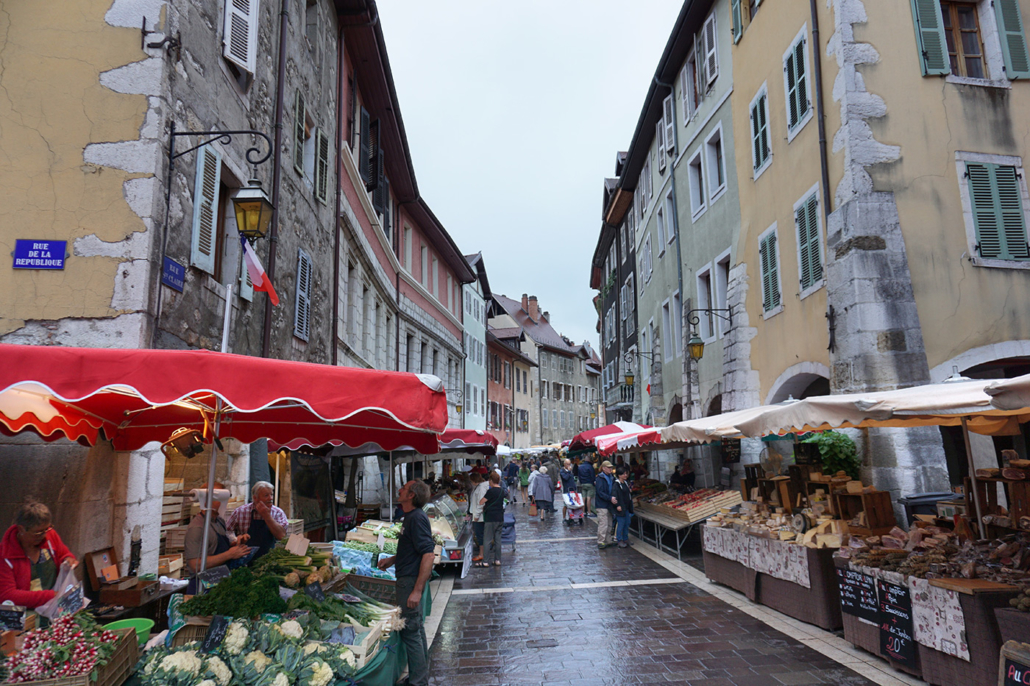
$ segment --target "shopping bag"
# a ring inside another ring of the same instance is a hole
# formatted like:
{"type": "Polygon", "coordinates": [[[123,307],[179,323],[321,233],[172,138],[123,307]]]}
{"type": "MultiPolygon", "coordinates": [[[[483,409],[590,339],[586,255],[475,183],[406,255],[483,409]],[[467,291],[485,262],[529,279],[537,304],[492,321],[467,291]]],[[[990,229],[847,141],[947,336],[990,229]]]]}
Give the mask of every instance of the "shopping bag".
{"type": "Polygon", "coordinates": [[[537,506],[535,502],[530,505],[529,512],[529,516],[532,517],[536,517],[538,514],[537,506]]]}
{"type": "Polygon", "coordinates": [[[35,609],[38,614],[51,620],[55,619],[65,614],[73,614],[89,605],[90,600],[84,597],[81,583],[76,577],[74,568],[68,564],[61,564],[57,579],[53,589],[57,594],[53,599],[35,609]]]}

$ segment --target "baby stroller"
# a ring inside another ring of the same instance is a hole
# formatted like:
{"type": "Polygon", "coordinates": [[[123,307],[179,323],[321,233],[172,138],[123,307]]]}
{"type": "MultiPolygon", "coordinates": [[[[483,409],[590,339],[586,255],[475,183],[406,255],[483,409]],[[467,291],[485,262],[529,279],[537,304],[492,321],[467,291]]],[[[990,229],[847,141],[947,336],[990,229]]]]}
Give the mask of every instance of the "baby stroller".
{"type": "Polygon", "coordinates": [[[511,544],[511,552],[514,553],[516,546],[516,539],[515,516],[507,511],[504,515],[504,522],[502,526],[501,537],[501,543],[502,547],[507,544],[511,544]]]}
{"type": "Polygon", "coordinates": [[[569,492],[562,495],[566,519],[569,526],[574,525],[577,521],[582,526],[584,523],[585,509],[582,494],[578,492],[569,492]]]}

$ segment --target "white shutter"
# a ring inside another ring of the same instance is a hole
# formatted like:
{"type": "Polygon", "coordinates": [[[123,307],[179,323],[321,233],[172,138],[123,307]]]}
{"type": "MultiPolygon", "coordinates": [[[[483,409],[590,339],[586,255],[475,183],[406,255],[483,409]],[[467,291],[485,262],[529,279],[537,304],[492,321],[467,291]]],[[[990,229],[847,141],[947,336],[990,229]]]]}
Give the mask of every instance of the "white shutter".
{"type": "Polygon", "coordinates": [[[312,260],[303,250],[298,249],[298,260],[296,276],[296,296],[294,322],[294,336],[305,341],[309,341],[310,331],[310,320],[311,310],[310,293],[312,277],[312,260]]]}
{"type": "Polygon", "coordinates": [[[717,36],[716,25],[716,15],[713,13],[709,18],[704,27],[705,39],[704,43],[706,52],[705,59],[706,86],[710,86],[718,76],[717,36]]]}
{"type": "Polygon", "coordinates": [[[251,74],[255,74],[258,31],[259,0],[226,0],[225,17],[223,32],[223,54],[226,58],[251,74]]]}
{"type": "Polygon", "coordinates": [[[663,120],[665,128],[665,134],[664,132],[666,150],[674,154],[675,152],[675,122],[673,94],[671,93],[665,99],[663,105],[663,120]]]}
{"type": "Polygon", "coordinates": [[[660,174],[663,173],[666,167],[666,158],[664,134],[665,130],[664,122],[660,120],[660,121],[656,123],[656,132],[655,136],[656,142],[656,152],[658,163],[658,170],[660,174]]]}
{"type": "Polygon", "coordinates": [[[694,47],[695,59],[695,73],[697,90],[696,94],[696,104],[700,104],[701,100],[705,97],[707,81],[705,75],[705,62],[706,51],[704,47],[704,30],[695,37],[694,47]]]}
{"type": "Polygon", "coordinates": [[[217,248],[218,203],[220,183],[221,153],[212,144],[198,149],[197,154],[197,165],[194,198],[194,208],[191,253],[191,264],[196,267],[213,275],[215,268],[215,252],[217,248]]]}
{"type": "Polygon", "coordinates": [[[254,288],[250,276],[249,271],[246,266],[246,261],[241,250],[240,258],[241,258],[239,281],[239,296],[243,299],[249,302],[253,301],[254,288]]]}
{"type": "MultiPolygon", "coordinates": [[[[316,145],[315,176],[315,191],[316,197],[321,203],[326,204],[328,197],[329,171],[329,156],[330,145],[329,136],[320,128],[316,130],[316,145]]],[[[392,235],[388,226],[383,228],[389,238],[392,235]]]]}

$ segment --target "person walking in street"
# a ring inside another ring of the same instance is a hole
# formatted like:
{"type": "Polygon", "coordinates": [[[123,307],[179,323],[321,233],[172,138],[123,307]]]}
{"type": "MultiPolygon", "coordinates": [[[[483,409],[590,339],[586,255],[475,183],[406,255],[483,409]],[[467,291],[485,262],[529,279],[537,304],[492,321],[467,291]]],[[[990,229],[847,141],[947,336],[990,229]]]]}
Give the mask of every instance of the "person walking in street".
{"type": "Polygon", "coordinates": [[[529,501],[528,488],[531,471],[528,467],[525,461],[522,461],[518,472],[518,476],[520,484],[520,489],[523,500],[522,502],[523,506],[527,505],[529,501]]]}
{"type": "Polygon", "coordinates": [[[504,479],[509,491],[511,500],[514,505],[518,503],[516,486],[518,482],[519,465],[516,460],[512,460],[505,466],[504,473],[504,479]]]}
{"type": "Polygon", "coordinates": [[[429,486],[418,480],[406,483],[401,489],[398,496],[404,515],[397,543],[397,554],[378,561],[378,569],[385,570],[395,565],[396,579],[396,603],[401,609],[404,626],[400,631],[400,637],[406,649],[409,676],[407,683],[413,686],[428,686],[429,680],[428,649],[422,605],[423,594],[433,569],[435,544],[429,519],[422,509],[431,496],[429,486]]]}
{"type": "Polygon", "coordinates": [[[584,500],[584,508],[589,516],[596,517],[596,507],[594,501],[595,491],[595,470],[588,460],[584,459],[578,466],[577,471],[577,475],[579,482],[579,488],[584,500]]]}
{"type": "Polygon", "coordinates": [[[624,548],[629,545],[628,533],[631,519],[634,512],[630,485],[628,481],[629,469],[624,465],[620,465],[616,470],[616,480],[614,484],[615,513],[616,525],[616,538],[618,547],[624,548]]]}
{"type": "Polygon", "coordinates": [[[595,479],[598,534],[597,542],[599,551],[613,545],[613,511],[617,501],[613,493],[614,484],[612,476],[613,470],[612,463],[607,460],[601,463],[601,473],[595,479]]]}
{"type": "Polygon", "coordinates": [[[553,497],[554,499],[554,490],[552,482],[548,475],[548,471],[547,467],[542,466],[538,471],[539,476],[534,480],[530,486],[530,494],[533,498],[540,512],[541,520],[546,512],[552,517],[554,512],[553,497]]]}
{"type": "MultiPolygon", "coordinates": [[[[570,459],[566,458],[562,468],[559,473],[563,496],[577,491],[576,481],[572,469],[572,463],[570,459]]],[[[573,522],[567,517],[567,507],[563,504],[562,510],[563,520],[570,524],[573,522]]]]}
{"type": "Polygon", "coordinates": [[[500,476],[495,473],[491,473],[489,487],[480,503],[483,508],[485,553],[485,561],[478,565],[482,567],[488,567],[491,563],[496,567],[501,567],[501,534],[504,521],[504,493],[500,485],[500,476]]]}
{"type": "Polygon", "coordinates": [[[480,474],[474,472],[471,476],[471,480],[474,486],[473,490],[469,497],[469,501],[470,513],[472,517],[474,540],[475,545],[478,546],[478,554],[473,557],[473,562],[482,562],[484,555],[484,532],[483,509],[481,502],[489,486],[480,474]]]}

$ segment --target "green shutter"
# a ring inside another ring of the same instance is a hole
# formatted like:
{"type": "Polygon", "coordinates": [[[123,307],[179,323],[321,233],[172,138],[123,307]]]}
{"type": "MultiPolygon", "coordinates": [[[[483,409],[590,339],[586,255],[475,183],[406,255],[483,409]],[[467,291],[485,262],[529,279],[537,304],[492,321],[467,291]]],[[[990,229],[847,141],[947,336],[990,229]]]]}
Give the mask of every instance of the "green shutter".
{"type": "Polygon", "coordinates": [[[795,54],[792,49],[787,57],[784,68],[786,73],[786,81],[787,91],[786,96],[788,108],[788,129],[793,129],[797,124],[800,118],[799,111],[797,107],[797,73],[795,63],[795,54]]]}
{"type": "Polygon", "coordinates": [[[1004,58],[1006,76],[1010,79],[1030,78],[1030,60],[1018,0],[993,0],[1004,58]]]}
{"type": "Polygon", "coordinates": [[[760,127],[758,113],[760,103],[757,103],[751,107],[751,119],[753,154],[753,168],[756,170],[760,168],[762,163],[760,137],[760,127]]]}
{"type": "Polygon", "coordinates": [[[806,210],[807,202],[795,209],[795,220],[797,231],[797,238],[799,254],[799,272],[800,283],[802,291],[806,290],[810,286],[813,281],[811,271],[811,261],[809,256],[808,227],[808,218],[806,210]]]}
{"type": "Polygon", "coordinates": [[[979,256],[986,259],[1024,260],[1030,258],[1030,254],[1018,175],[1014,167],[1002,165],[967,163],[967,174],[979,256]]]}
{"type": "Polygon", "coordinates": [[[763,309],[767,312],[779,306],[780,302],[780,295],[778,285],[778,264],[776,242],[776,233],[771,233],[760,242],[760,257],[762,276],[763,298],[763,309]]]}
{"type": "Polygon", "coordinates": [[[295,100],[294,117],[293,165],[296,171],[302,175],[304,172],[304,146],[306,134],[306,107],[300,91],[297,91],[295,100]]]}
{"type": "Polygon", "coordinates": [[[818,210],[818,196],[814,193],[806,203],[805,208],[806,216],[809,269],[811,279],[810,286],[820,282],[823,277],[823,269],[821,259],[821,246],[819,233],[818,210]]]}
{"type": "Polygon", "coordinates": [[[946,75],[951,73],[941,9],[939,0],[911,0],[920,66],[922,75],[946,75]]]}
{"type": "Polygon", "coordinates": [[[756,170],[760,168],[767,162],[769,155],[769,150],[768,135],[766,117],[766,96],[763,94],[755,103],[751,110],[754,168],[756,170]]]}
{"type": "Polygon", "coordinates": [[[743,29],[742,23],[741,0],[731,0],[732,32],[735,44],[741,38],[743,29]]]}
{"type": "Polygon", "coordinates": [[[796,91],[797,103],[798,121],[800,121],[808,111],[809,107],[809,101],[806,64],[804,52],[805,46],[805,39],[803,38],[796,43],[794,50],[794,62],[797,85],[796,91]]]}

